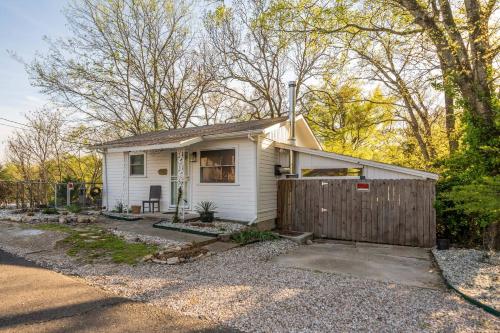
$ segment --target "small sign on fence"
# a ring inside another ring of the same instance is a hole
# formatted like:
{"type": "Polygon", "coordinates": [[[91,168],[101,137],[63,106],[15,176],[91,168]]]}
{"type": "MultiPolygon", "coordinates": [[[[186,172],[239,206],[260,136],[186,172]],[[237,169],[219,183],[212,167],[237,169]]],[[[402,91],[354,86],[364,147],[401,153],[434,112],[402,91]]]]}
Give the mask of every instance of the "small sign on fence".
{"type": "Polygon", "coordinates": [[[67,185],[67,189],[69,190],[73,190],[74,188],[74,183],[72,182],[68,182],[67,185]]]}
{"type": "Polygon", "coordinates": [[[369,192],[370,190],[370,184],[368,183],[357,183],[356,185],[356,189],[359,191],[364,191],[369,192]]]}

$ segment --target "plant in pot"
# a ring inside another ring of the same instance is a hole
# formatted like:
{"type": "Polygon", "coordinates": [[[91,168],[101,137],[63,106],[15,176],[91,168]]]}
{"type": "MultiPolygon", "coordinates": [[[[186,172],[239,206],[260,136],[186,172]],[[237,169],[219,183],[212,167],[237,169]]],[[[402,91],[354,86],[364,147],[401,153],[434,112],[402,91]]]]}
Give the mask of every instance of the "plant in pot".
{"type": "Polygon", "coordinates": [[[210,201],[201,201],[196,207],[196,211],[198,212],[200,216],[200,220],[203,222],[213,222],[214,218],[215,209],[217,208],[214,202],[210,201]]]}

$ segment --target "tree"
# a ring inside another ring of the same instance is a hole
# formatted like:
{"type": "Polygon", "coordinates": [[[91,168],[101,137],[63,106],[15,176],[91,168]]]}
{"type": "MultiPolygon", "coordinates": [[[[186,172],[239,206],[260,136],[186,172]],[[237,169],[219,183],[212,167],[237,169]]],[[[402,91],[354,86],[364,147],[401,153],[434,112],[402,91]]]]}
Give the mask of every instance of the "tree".
{"type": "Polygon", "coordinates": [[[278,30],[276,24],[278,18],[273,15],[268,15],[271,1],[259,0],[244,1],[237,0],[232,2],[231,6],[220,6],[206,15],[205,24],[211,45],[219,56],[218,61],[220,68],[218,79],[222,86],[221,93],[246,104],[251,110],[242,117],[253,118],[278,117],[286,113],[286,103],[287,85],[285,81],[286,76],[296,78],[297,84],[296,88],[298,101],[302,98],[305,86],[310,79],[319,72],[328,47],[317,35],[291,34],[278,30]]]}
{"type": "Polygon", "coordinates": [[[327,150],[358,157],[390,162],[384,154],[386,147],[397,134],[393,115],[394,103],[392,99],[382,95],[380,89],[376,89],[367,96],[363,96],[361,88],[353,83],[341,84],[336,80],[330,78],[325,80],[321,86],[310,90],[305,96],[303,110],[306,110],[304,114],[316,135],[318,135],[327,150]]]}
{"type": "Polygon", "coordinates": [[[199,45],[191,28],[191,5],[183,1],[161,0],[134,1],[130,0],[85,0],[68,7],[67,17],[73,37],[63,40],[50,41],[50,52],[46,55],[37,57],[28,68],[33,85],[41,88],[43,92],[52,96],[56,102],[86,115],[89,119],[113,128],[118,135],[135,134],[150,130],[185,127],[190,123],[193,114],[201,104],[201,97],[209,87],[213,76],[208,67],[209,61],[207,52],[199,45]]]}
{"type": "Polygon", "coordinates": [[[402,9],[404,14],[411,15],[414,23],[422,28],[433,43],[437,54],[441,63],[443,75],[452,79],[459,89],[466,105],[472,116],[483,123],[490,130],[498,134],[495,124],[495,120],[498,114],[498,109],[495,105],[495,93],[493,61],[500,50],[500,44],[498,44],[497,31],[490,31],[490,20],[497,7],[497,1],[464,0],[460,3],[452,6],[449,0],[433,0],[426,3],[413,0],[393,0],[395,4],[402,9]]]}

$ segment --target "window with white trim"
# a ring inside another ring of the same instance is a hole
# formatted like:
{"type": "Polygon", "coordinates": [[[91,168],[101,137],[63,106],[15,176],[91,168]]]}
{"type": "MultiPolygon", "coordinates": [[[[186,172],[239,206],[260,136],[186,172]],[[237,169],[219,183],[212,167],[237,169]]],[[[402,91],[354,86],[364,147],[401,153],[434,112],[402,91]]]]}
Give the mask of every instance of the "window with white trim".
{"type": "Polygon", "coordinates": [[[200,151],[200,183],[235,183],[236,166],[235,161],[236,152],[235,149],[223,149],[219,150],[214,150],[200,151]]]}
{"type": "Polygon", "coordinates": [[[130,176],[144,176],[145,174],[145,154],[143,153],[141,154],[131,154],[129,157],[129,168],[130,176]]]}

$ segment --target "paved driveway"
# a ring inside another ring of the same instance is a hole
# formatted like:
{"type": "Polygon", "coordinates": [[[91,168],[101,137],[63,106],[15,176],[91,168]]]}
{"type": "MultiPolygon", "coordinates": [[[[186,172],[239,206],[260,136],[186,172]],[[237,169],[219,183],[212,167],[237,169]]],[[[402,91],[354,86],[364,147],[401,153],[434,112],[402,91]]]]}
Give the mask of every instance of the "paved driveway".
{"type": "Polygon", "coordinates": [[[444,287],[438,272],[430,259],[429,249],[410,247],[347,242],[339,242],[331,241],[322,243],[315,243],[309,246],[303,246],[296,250],[285,255],[279,256],[274,259],[278,264],[290,267],[327,272],[346,274],[362,278],[391,282],[406,285],[437,289],[444,287]]]}
{"type": "Polygon", "coordinates": [[[0,251],[0,332],[125,332],[227,332],[232,331],[221,327],[216,327],[205,321],[171,312],[161,308],[147,305],[119,297],[114,297],[97,288],[86,285],[77,279],[68,277],[61,274],[38,267],[30,262],[0,251]]]}

